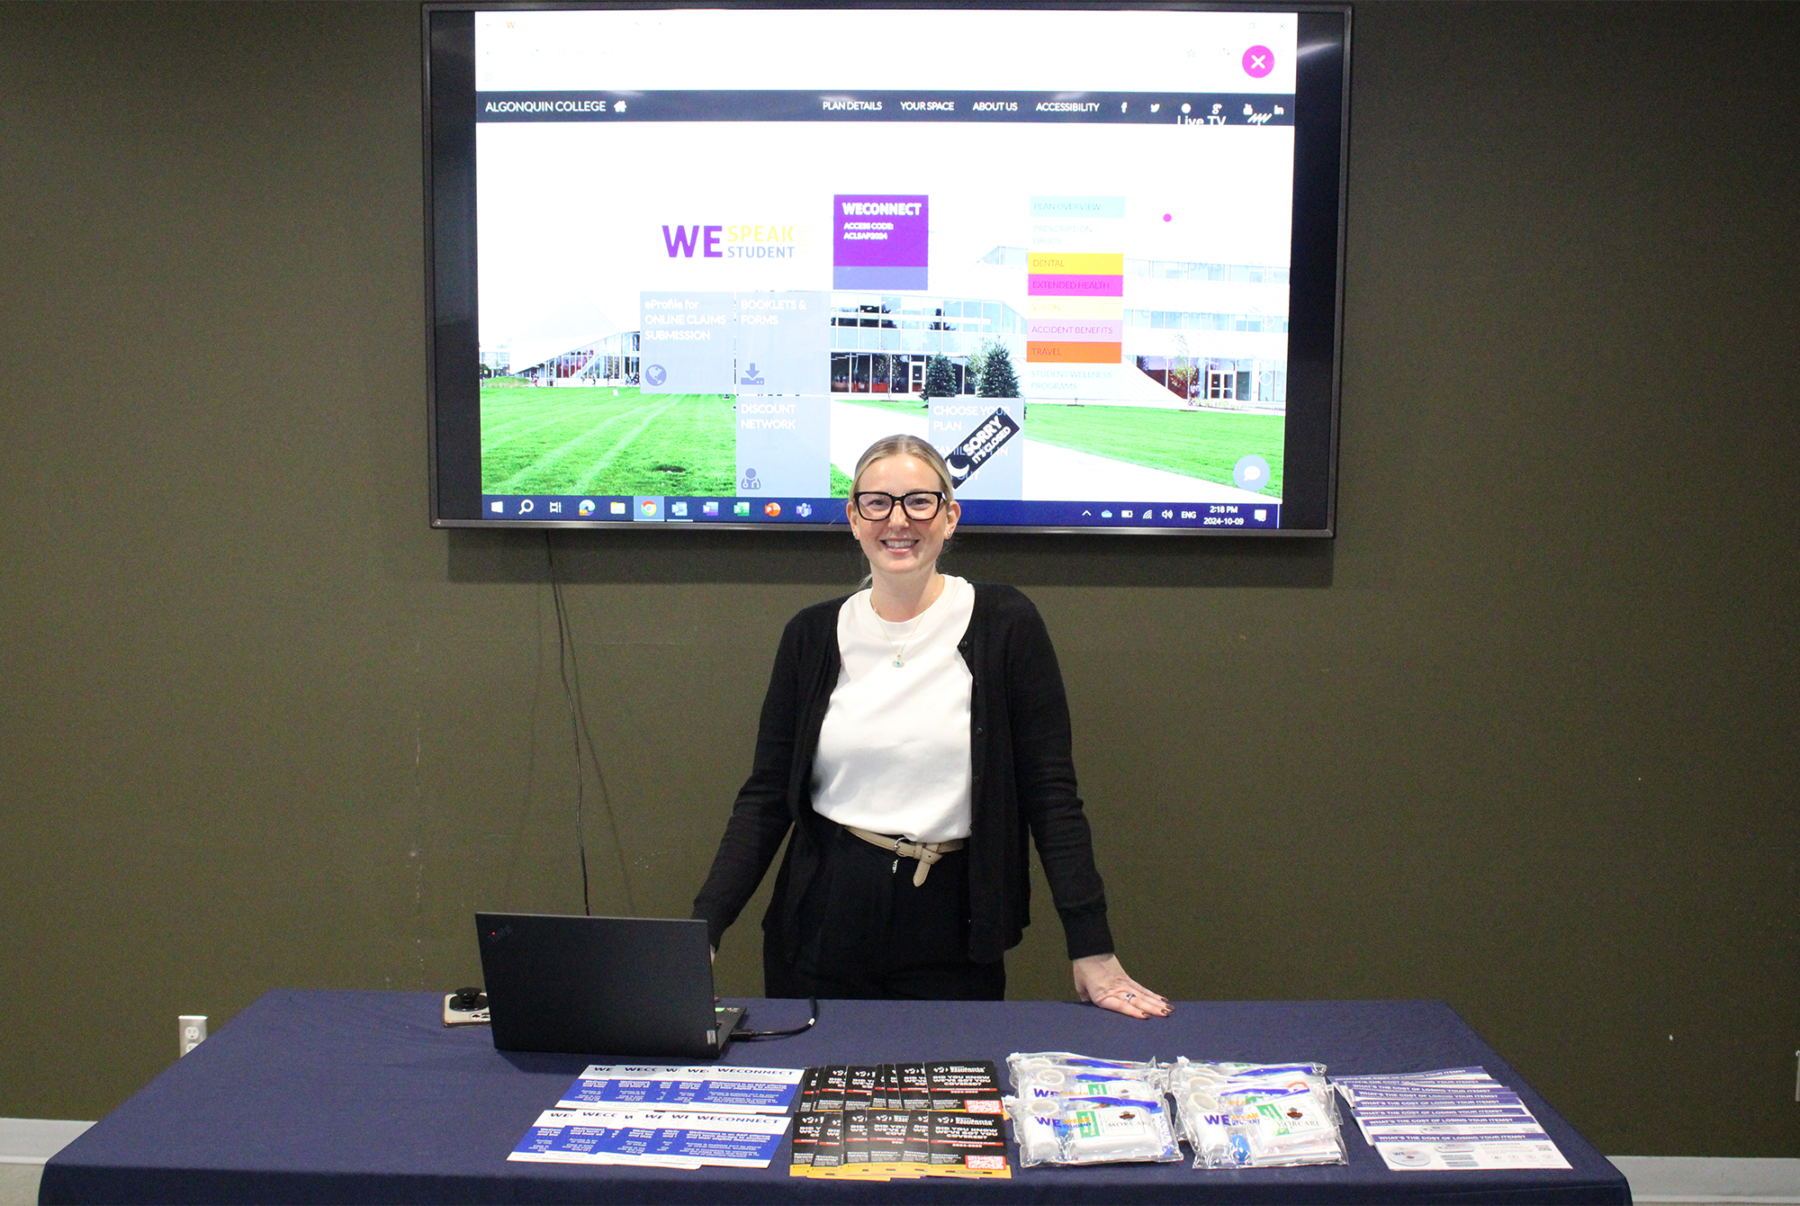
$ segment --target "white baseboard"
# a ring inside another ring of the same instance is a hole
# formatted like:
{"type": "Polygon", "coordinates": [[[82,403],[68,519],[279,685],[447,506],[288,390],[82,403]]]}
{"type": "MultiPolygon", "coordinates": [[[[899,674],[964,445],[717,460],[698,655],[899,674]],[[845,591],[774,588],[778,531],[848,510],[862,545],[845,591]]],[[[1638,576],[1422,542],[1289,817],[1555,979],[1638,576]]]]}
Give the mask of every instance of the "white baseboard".
{"type": "Polygon", "coordinates": [[[1710,1204],[1741,1204],[1745,1206],[1800,1206],[1800,1159],[1778,1158],[1666,1157],[1612,1156],[1607,1158],[1626,1175],[1636,1204],[1666,1206],[1706,1206],[1710,1204]]]}
{"type": "Polygon", "coordinates": [[[0,1118],[0,1165],[15,1164],[42,1164],[94,1124],[87,1121],[9,1118],[0,1118]]]}

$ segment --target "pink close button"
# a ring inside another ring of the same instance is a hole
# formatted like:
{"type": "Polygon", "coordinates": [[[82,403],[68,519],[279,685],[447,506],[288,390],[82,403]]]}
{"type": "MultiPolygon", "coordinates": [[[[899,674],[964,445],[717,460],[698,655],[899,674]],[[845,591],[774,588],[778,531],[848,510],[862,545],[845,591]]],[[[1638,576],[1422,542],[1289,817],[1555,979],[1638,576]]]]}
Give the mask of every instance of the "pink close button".
{"type": "Polygon", "coordinates": [[[1273,53],[1267,46],[1256,45],[1247,49],[1243,54],[1242,63],[1243,70],[1253,78],[1260,79],[1269,75],[1273,69],[1273,53]]]}

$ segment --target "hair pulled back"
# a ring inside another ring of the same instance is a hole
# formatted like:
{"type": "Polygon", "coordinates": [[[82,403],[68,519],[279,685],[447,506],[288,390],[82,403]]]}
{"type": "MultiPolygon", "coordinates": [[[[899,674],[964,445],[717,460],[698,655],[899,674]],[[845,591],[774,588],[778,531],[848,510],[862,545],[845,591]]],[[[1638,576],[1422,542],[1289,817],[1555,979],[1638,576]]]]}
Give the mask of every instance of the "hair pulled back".
{"type": "Polygon", "coordinates": [[[866,449],[857,461],[853,475],[852,494],[860,485],[861,476],[869,466],[878,461],[896,456],[912,456],[926,463],[938,477],[947,503],[954,498],[954,491],[948,467],[939,451],[924,439],[908,434],[894,434],[877,440],[866,449]]]}

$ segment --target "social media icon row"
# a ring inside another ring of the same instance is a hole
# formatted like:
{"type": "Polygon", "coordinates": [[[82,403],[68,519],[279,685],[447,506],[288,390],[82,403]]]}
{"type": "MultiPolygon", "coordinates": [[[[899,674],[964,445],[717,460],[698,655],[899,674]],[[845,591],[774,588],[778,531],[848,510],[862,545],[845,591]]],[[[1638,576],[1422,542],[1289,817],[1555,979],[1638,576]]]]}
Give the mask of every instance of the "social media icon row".
{"type": "MultiPolygon", "coordinates": [[[[1174,521],[1178,516],[1177,508],[1163,508],[1159,511],[1151,506],[1141,508],[1121,508],[1117,515],[1123,519],[1137,518],[1147,520],[1159,518],[1174,521]]],[[[1198,513],[1188,510],[1183,510],[1178,513],[1180,518],[1196,518],[1198,513]]],[[[1101,511],[1101,518],[1112,518],[1114,513],[1111,509],[1101,511]]]]}
{"type": "MultiPolygon", "coordinates": [[[[1119,508],[1115,514],[1121,519],[1188,521],[1195,521],[1201,518],[1198,508],[1178,506],[1172,507],[1119,508]]],[[[1271,508],[1258,507],[1248,510],[1256,523],[1267,523],[1272,512],[1271,508]]],[[[1099,510],[1100,519],[1114,519],[1115,511],[1109,508],[1099,510]]],[[[1233,505],[1230,510],[1234,515],[1240,509],[1233,505]]]]}

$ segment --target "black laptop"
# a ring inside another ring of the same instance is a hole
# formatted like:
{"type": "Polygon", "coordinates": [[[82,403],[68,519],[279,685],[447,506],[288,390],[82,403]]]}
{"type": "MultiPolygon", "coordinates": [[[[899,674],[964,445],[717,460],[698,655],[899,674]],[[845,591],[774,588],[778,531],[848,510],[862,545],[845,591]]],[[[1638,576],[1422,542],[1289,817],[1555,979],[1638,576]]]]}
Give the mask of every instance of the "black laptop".
{"type": "Polygon", "coordinates": [[[719,1056],[745,1011],[715,1005],[707,925],[701,920],[600,917],[477,912],[478,941],[495,1045],[499,1050],[710,1059],[719,1056]]]}

